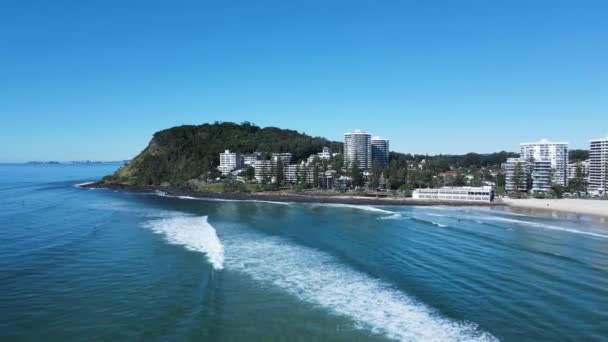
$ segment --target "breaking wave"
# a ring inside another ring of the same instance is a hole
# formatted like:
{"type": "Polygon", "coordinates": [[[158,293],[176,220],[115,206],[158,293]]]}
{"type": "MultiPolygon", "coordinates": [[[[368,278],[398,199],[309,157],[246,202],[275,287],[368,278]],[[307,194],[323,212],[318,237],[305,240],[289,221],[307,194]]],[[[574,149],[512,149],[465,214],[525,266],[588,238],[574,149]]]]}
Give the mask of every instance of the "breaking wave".
{"type": "Polygon", "coordinates": [[[280,238],[272,237],[256,237],[248,234],[245,238],[232,237],[225,240],[227,251],[226,265],[228,269],[243,273],[262,283],[271,284],[304,301],[326,309],[338,315],[348,317],[354,321],[355,327],[368,329],[375,333],[384,335],[392,339],[407,341],[496,341],[496,337],[480,330],[475,323],[455,322],[441,316],[432,309],[394,288],[389,284],[343,265],[335,258],[322,252],[306,247],[299,246],[280,238]]]}
{"type": "Polygon", "coordinates": [[[267,236],[240,230],[232,231],[230,227],[224,230],[222,236],[224,246],[218,239],[215,228],[208,223],[206,217],[179,216],[169,219],[152,220],[148,224],[153,231],[164,235],[169,243],[181,245],[187,249],[204,253],[215,269],[222,269],[225,264],[226,269],[244,274],[258,282],[277,287],[300,300],[325,309],[334,314],[352,319],[356,329],[367,329],[377,334],[381,334],[393,339],[405,341],[498,341],[495,337],[488,333],[480,330],[476,324],[472,323],[453,321],[443,317],[429,307],[419,302],[385,282],[345,266],[333,256],[311,248],[300,246],[282,238],[267,236]]]}
{"type": "Polygon", "coordinates": [[[373,212],[387,214],[395,214],[395,212],[375,207],[366,205],[347,204],[333,203],[313,203],[312,206],[322,206],[340,208],[344,208],[355,209],[373,212]]]}
{"type": "Polygon", "coordinates": [[[202,217],[190,216],[175,216],[177,217],[167,218],[149,221],[146,225],[156,233],[164,235],[166,239],[169,243],[183,246],[188,250],[200,252],[206,255],[215,270],[220,270],[224,268],[224,247],[217,236],[215,228],[208,223],[206,216],[202,217]]]}
{"type": "Polygon", "coordinates": [[[197,197],[181,195],[171,195],[163,191],[158,190],[154,192],[154,194],[161,197],[175,198],[179,199],[192,200],[206,201],[211,202],[244,202],[263,203],[276,204],[285,205],[289,205],[293,203],[289,202],[284,202],[264,200],[246,199],[225,199],[221,198],[201,197],[197,197]]]}

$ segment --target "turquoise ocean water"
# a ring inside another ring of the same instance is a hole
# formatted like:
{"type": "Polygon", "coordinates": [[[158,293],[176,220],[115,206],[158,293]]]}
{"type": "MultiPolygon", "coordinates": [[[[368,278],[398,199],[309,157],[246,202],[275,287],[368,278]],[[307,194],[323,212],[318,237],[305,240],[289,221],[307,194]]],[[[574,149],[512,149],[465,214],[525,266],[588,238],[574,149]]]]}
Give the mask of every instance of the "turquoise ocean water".
{"type": "Polygon", "coordinates": [[[132,340],[160,341],[175,340],[212,341],[498,341],[608,341],[608,224],[588,218],[472,207],[389,207],[196,200],[164,197],[154,193],[134,193],[78,188],[75,184],[97,179],[112,172],[119,165],[4,165],[0,165],[0,340],[4,341],[109,341],[132,340]]]}

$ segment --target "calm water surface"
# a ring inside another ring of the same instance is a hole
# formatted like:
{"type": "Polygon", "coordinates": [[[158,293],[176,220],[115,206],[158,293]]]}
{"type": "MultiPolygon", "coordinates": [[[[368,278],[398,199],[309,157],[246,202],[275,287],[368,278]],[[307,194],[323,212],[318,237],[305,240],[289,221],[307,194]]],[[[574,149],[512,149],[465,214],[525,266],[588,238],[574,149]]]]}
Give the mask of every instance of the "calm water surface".
{"type": "Polygon", "coordinates": [[[0,165],[0,340],[72,341],[102,340],[295,341],[377,341],[394,340],[417,341],[608,341],[608,227],[584,217],[575,219],[479,208],[411,207],[383,207],[191,200],[133,193],[83,189],[73,186],[111,173],[118,165],[0,165]]]}

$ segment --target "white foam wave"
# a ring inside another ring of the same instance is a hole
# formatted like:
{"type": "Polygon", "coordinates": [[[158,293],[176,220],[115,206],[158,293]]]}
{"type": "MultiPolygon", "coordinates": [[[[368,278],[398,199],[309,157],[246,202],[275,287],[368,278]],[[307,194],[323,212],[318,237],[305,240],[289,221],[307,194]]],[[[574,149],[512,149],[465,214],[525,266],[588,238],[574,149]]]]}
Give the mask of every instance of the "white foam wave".
{"type": "Polygon", "coordinates": [[[326,206],[340,208],[346,208],[362,210],[386,214],[395,214],[395,212],[375,207],[366,205],[345,204],[335,203],[314,203],[311,205],[316,206],[326,206]]]}
{"type": "Polygon", "coordinates": [[[382,220],[406,220],[411,218],[407,217],[406,217],[402,215],[399,213],[394,213],[394,214],[387,216],[378,217],[377,219],[382,220]]]}
{"type": "Polygon", "coordinates": [[[289,205],[293,203],[289,202],[284,202],[264,200],[244,199],[228,199],[205,197],[198,197],[179,195],[171,195],[163,191],[156,190],[154,194],[163,197],[175,198],[179,199],[192,200],[206,201],[213,202],[244,202],[263,203],[276,204],[285,205],[289,205]]]}
{"type": "Polygon", "coordinates": [[[80,183],[73,185],[76,187],[81,187],[91,184],[96,183],[94,182],[82,182],[84,183],[80,183]]]}
{"type": "Polygon", "coordinates": [[[169,243],[183,246],[188,250],[200,252],[205,254],[215,270],[222,270],[224,266],[224,247],[220,241],[213,226],[207,222],[207,217],[183,216],[173,216],[175,217],[149,221],[146,225],[156,233],[164,235],[166,239],[169,243]]]}
{"type": "Polygon", "coordinates": [[[492,221],[505,222],[534,227],[539,228],[554,230],[563,231],[577,234],[581,234],[591,236],[603,238],[608,238],[608,235],[586,231],[565,227],[557,226],[541,223],[507,218],[503,217],[491,216],[480,218],[481,220],[492,221]]]}
{"type": "MultiPolygon", "coordinates": [[[[524,226],[546,229],[586,235],[601,238],[608,238],[608,235],[566,227],[524,220],[505,217],[493,214],[493,212],[488,212],[486,213],[478,212],[477,215],[469,215],[465,216],[459,215],[445,215],[429,213],[424,214],[428,216],[438,216],[436,217],[444,216],[451,219],[472,221],[481,224],[488,224],[489,222],[500,222],[511,223],[524,226]]],[[[446,225],[441,225],[437,222],[429,222],[443,227],[446,225]]],[[[512,216],[524,216],[529,217],[531,216],[516,214],[512,216]]]]}
{"type": "Polygon", "coordinates": [[[474,323],[459,323],[440,316],[433,310],[380,280],[371,277],[342,265],[340,261],[329,255],[309,248],[296,245],[280,238],[256,237],[246,233],[245,237],[228,237],[224,239],[227,251],[226,265],[228,269],[241,272],[260,282],[273,285],[302,300],[329,310],[335,314],[353,319],[356,328],[365,328],[393,339],[405,341],[496,341],[495,337],[478,329],[474,323]]]}

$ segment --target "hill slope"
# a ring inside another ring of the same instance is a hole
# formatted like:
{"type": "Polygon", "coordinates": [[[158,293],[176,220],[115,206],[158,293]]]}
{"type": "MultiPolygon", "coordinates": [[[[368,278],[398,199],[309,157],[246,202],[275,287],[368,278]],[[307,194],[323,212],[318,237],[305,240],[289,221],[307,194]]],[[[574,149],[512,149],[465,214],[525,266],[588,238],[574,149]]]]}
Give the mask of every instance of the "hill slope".
{"type": "Polygon", "coordinates": [[[189,180],[211,172],[216,172],[216,168],[219,164],[219,154],[227,149],[233,151],[248,153],[256,151],[265,152],[292,152],[296,161],[303,159],[314,153],[320,152],[324,146],[330,146],[336,151],[341,151],[343,144],[318,137],[312,137],[296,131],[269,127],[262,128],[248,123],[239,124],[227,122],[215,124],[189,125],[175,127],[155,133],[148,146],[128,164],[123,167],[110,176],[104,178],[104,182],[140,185],[158,185],[164,182],[168,182],[174,185],[183,184],[189,180]]]}

